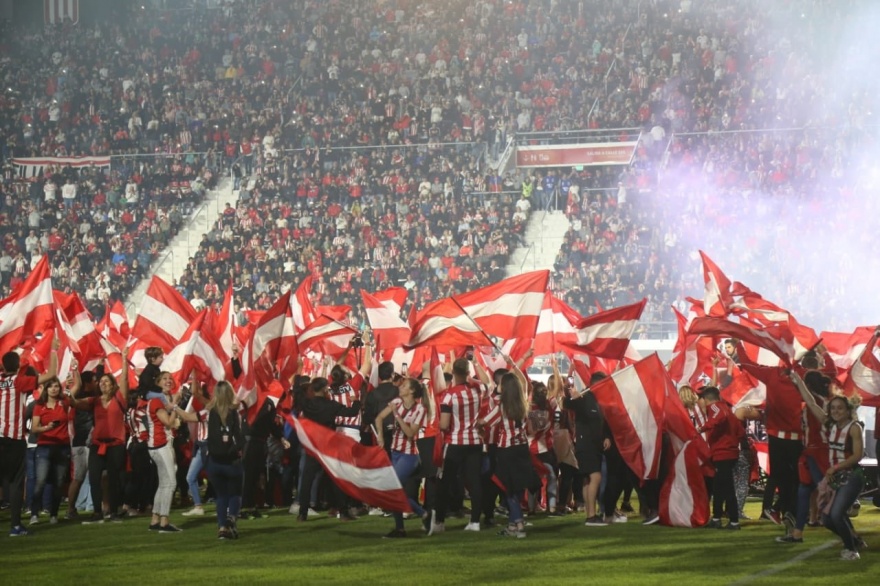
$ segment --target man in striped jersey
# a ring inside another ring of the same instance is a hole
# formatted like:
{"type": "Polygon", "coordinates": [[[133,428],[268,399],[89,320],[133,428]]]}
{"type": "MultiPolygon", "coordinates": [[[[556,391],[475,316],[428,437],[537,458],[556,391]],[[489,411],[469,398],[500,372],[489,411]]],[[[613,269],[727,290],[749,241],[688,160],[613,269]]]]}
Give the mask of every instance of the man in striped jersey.
{"type": "Polygon", "coordinates": [[[470,523],[465,527],[465,531],[479,531],[482,496],[482,488],[480,480],[480,472],[482,457],[482,442],[477,426],[481,395],[480,383],[470,380],[470,364],[467,359],[459,358],[453,362],[453,386],[444,394],[440,407],[440,428],[445,434],[445,450],[437,508],[429,533],[431,535],[445,530],[445,516],[455,483],[461,474],[470,492],[471,502],[470,523]]]}
{"type": "Polygon", "coordinates": [[[21,366],[19,355],[13,351],[5,353],[2,358],[3,371],[0,375],[0,483],[9,487],[8,497],[10,504],[11,526],[10,537],[23,536],[29,534],[21,523],[21,515],[26,453],[25,417],[26,397],[34,391],[38,385],[56,376],[58,340],[54,339],[52,346],[49,370],[41,376],[20,371],[21,366]]]}

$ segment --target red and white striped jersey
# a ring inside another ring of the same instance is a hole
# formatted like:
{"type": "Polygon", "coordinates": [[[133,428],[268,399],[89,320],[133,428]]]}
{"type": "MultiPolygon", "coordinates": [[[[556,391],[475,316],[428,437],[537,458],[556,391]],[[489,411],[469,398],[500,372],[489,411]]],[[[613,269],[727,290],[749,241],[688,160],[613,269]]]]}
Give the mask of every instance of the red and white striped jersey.
{"type": "Polygon", "coordinates": [[[167,429],[158,416],[158,410],[167,410],[162,400],[158,398],[149,399],[147,406],[147,415],[146,422],[148,434],[147,443],[147,448],[158,448],[162,447],[168,442],[170,435],[167,429]]]}
{"type": "Polygon", "coordinates": [[[33,392],[37,384],[37,377],[19,374],[0,373],[0,437],[15,440],[25,440],[25,411],[27,395],[33,392]]]}
{"type": "Polygon", "coordinates": [[[477,386],[472,386],[461,383],[450,388],[443,397],[440,409],[441,413],[449,413],[451,417],[451,422],[445,436],[445,443],[455,445],[480,445],[482,442],[476,426],[480,407],[481,389],[477,386]]]}
{"type": "Polygon", "coordinates": [[[549,409],[538,409],[533,405],[530,413],[530,417],[533,429],[531,434],[527,428],[527,435],[531,453],[538,454],[548,452],[553,445],[553,424],[557,408],[555,399],[549,402],[549,409]]]}
{"type": "MultiPolygon", "coordinates": [[[[331,389],[331,398],[335,401],[349,408],[352,404],[360,399],[364,378],[361,373],[357,373],[346,383],[342,385],[337,389],[331,389]]],[[[349,417],[336,417],[336,423],[337,427],[347,427],[360,429],[361,421],[361,417],[359,413],[358,415],[349,417]]]]}
{"type": "Polygon", "coordinates": [[[497,428],[499,432],[495,435],[496,443],[498,448],[508,448],[514,446],[528,444],[528,439],[526,433],[526,420],[515,420],[508,417],[504,414],[503,407],[498,403],[490,411],[485,420],[486,426],[491,429],[497,428]]]}
{"type": "Polygon", "coordinates": [[[852,446],[850,441],[848,441],[850,429],[856,422],[852,420],[841,428],[836,425],[832,425],[828,432],[829,464],[832,466],[838,465],[848,457],[852,455],[852,446]]]}
{"type": "Polygon", "coordinates": [[[135,408],[129,408],[126,412],[126,425],[128,433],[133,441],[142,442],[146,442],[149,434],[147,424],[147,400],[139,399],[135,408]]]}
{"type": "MultiPolygon", "coordinates": [[[[419,403],[415,403],[409,408],[405,407],[403,400],[397,396],[389,404],[400,419],[409,424],[418,426],[420,430],[426,425],[427,419],[427,413],[423,405],[419,403]]],[[[393,437],[391,445],[391,450],[397,451],[406,454],[417,454],[416,440],[419,436],[418,433],[411,438],[407,437],[401,428],[399,423],[395,417],[395,424],[393,437]]]]}
{"type": "Polygon", "coordinates": [[[208,428],[208,421],[209,411],[203,407],[197,414],[198,418],[197,427],[196,441],[203,442],[207,442],[208,428]]]}

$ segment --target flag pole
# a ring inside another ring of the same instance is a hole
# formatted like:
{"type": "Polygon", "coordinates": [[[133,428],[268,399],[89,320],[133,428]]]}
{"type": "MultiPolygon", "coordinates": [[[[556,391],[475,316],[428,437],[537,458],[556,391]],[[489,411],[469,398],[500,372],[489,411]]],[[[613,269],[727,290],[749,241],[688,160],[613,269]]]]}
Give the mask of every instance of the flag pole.
{"type": "Polygon", "coordinates": [[[494,349],[503,355],[503,353],[501,349],[498,345],[483,329],[464,309],[455,297],[451,296],[450,298],[462,312],[477,329],[489,342],[493,347],[494,349]]]}

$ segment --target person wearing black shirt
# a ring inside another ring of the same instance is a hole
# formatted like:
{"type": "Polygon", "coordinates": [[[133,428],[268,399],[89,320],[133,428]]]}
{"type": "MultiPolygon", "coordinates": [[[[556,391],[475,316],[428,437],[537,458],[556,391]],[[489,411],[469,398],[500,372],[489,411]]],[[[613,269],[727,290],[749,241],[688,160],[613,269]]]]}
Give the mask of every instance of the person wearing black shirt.
{"type": "MultiPolygon", "coordinates": [[[[329,384],[326,378],[318,377],[310,383],[307,394],[302,406],[301,416],[327,428],[335,430],[336,417],[349,417],[357,415],[360,411],[361,406],[359,401],[355,401],[351,406],[347,407],[331,399],[329,384]]],[[[305,490],[312,486],[315,477],[321,467],[320,462],[312,456],[307,454],[303,474],[301,486],[305,490]]],[[[341,490],[333,483],[333,496],[336,506],[340,509],[339,518],[347,521],[355,518],[344,508],[345,498],[341,490]]],[[[297,521],[307,521],[309,498],[300,498],[300,508],[297,521]]]]}
{"type": "MultiPolygon", "coordinates": [[[[574,413],[575,423],[575,452],[579,470],[584,480],[583,491],[587,526],[607,526],[608,524],[602,516],[598,515],[597,500],[601,478],[602,452],[610,446],[610,440],[606,433],[602,411],[594,395],[587,389],[583,394],[565,397],[563,407],[574,413]]],[[[600,373],[594,373],[590,380],[592,384],[605,377],[600,373]]]]}
{"type": "MultiPolygon", "coordinates": [[[[76,504],[81,487],[85,479],[88,468],[88,450],[89,440],[94,423],[94,414],[90,411],[76,410],[74,415],[73,434],[71,441],[71,452],[72,476],[69,484],[68,497],[68,507],[66,518],[70,520],[78,518],[78,512],[76,508],[76,504]]],[[[81,374],[82,387],[81,396],[89,397],[97,395],[97,377],[94,372],[86,371],[81,374]]]]}
{"type": "MultiPolygon", "coordinates": [[[[362,438],[373,437],[368,427],[375,421],[378,414],[385,409],[391,400],[399,396],[399,389],[392,381],[394,374],[394,366],[392,362],[386,361],[379,364],[378,371],[379,383],[374,390],[367,395],[364,401],[364,414],[362,418],[364,429],[362,438]]],[[[383,427],[384,437],[391,437],[394,429],[394,420],[393,415],[383,419],[383,427]]],[[[390,459],[390,441],[385,447],[390,459]]]]}

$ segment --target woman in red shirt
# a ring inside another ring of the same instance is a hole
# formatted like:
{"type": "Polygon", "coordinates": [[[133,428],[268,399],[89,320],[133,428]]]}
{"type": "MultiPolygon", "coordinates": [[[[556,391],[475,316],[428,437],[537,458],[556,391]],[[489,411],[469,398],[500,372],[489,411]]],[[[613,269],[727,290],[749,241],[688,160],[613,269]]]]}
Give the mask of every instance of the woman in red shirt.
{"type": "Polygon", "coordinates": [[[175,382],[170,372],[161,372],[156,381],[165,397],[149,399],[147,409],[147,422],[148,434],[147,445],[150,456],[156,466],[158,474],[158,486],[153,502],[152,517],[149,529],[154,531],[174,533],[183,531],[168,522],[174,491],[176,487],[175,458],[173,447],[173,431],[180,423],[177,413],[180,408],[172,398],[175,382]]]}
{"type": "MultiPolygon", "coordinates": [[[[122,499],[123,476],[125,469],[125,442],[126,438],[125,419],[128,395],[128,348],[122,351],[122,372],[118,383],[112,374],[106,373],[99,378],[99,396],[76,400],[75,405],[77,409],[94,411],[94,425],[88,459],[88,467],[90,490],[95,512],[84,524],[104,523],[105,517],[100,508],[103,502],[102,475],[106,470],[109,506],[107,517],[111,522],[121,522],[118,512],[122,499]]],[[[78,389],[74,389],[73,399],[78,389]]]]}
{"type": "MultiPolygon", "coordinates": [[[[62,495],[60,488],[65,483],[70,463],[70,437],[68,429],[68,415],[71,405],[69,397],[63,394],[60,379],[53,377],[44,383],[42,392],[34,407],[31,430],[38,435],[36,453],[36,480],[33,500],[31,504],[31,511],[39,511],[44,489],[51,471],[53,480],[52,485],[57,488],[53,492],[50,514],[50,523],[54,524],[58,521],[57,517],[62,495]]],[[[38,522],[38,516],[32,515],[31,524],[38,522]]],[[[76,379],[78,388],[78,373],[76,379]]]]}

